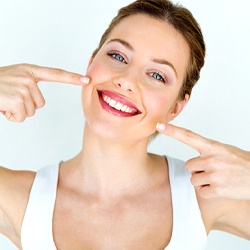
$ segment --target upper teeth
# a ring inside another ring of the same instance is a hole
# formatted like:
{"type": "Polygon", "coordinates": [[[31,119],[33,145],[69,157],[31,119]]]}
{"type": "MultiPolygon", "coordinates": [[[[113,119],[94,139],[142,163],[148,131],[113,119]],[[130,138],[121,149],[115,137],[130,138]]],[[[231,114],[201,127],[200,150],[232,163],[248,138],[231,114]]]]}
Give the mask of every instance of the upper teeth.
{"type": "Polygon", "coordinates": [[[121,103],[114,100],[104,94],[102,94],[102,97],[104,101],[112,107],[118,110],[128,113],[136,113],[137,111],[136,109],[128,107],[128,106],[121,104],[121,103]]]}

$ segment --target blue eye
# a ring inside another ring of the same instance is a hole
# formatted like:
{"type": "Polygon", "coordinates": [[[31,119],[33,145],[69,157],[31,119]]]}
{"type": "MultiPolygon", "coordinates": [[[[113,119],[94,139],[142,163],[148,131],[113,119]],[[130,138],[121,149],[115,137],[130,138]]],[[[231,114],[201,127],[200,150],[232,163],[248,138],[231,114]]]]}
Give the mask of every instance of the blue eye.
{"type": "Polygon", "coordinates": [[[116,53],[109,53],[107,54],[116,60],[120,61],[121,62],[126,63],[126,62],[123,56],[122,56],[118,53],[114,52],[116,53]]]}
{"type": "Polygon", "coordinates": [[[161,81],[164,83],[167,81],[158,73],[154,72],[149,74],[151,75],[149,76],[151,76],[156,79],[156,80],[161,81]]]}

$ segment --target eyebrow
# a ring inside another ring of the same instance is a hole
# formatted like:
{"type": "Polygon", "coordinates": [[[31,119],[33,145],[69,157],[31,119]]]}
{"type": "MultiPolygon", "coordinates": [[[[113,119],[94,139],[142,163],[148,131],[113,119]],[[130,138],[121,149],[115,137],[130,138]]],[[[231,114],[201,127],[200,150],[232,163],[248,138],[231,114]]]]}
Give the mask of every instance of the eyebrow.
{"type": "Polygon", "coordinates": [[[127,42],[121,39],[117,38],[113,39],[112,39],[107,43],[115,42],[119,42],[120,43],[127,48],[132,51],[134,51],[134,48],[127,42]]]}
{"type": "Polygon", "coordinates": [[[173,65],[173,64],[166,60],[162,59],[153,59],[152,61],[159,64],[167,65],[172,68],[178,80],[178,74],[174,66],[173,65]]]}
{"type": "MultiPolygon", "coordinates": [[[[162,59],[156,59],[156,58],[152,60],[154,63],[166,65],[173,69],[174,72],[177,78],[178,78],[178,74],[174,66],[173,65],[173,64],[166,60],[162,59]]],[[[123,40],[124,39],[115,38],[113,39],[111,39],[108,43],[114,42],[118,42],[122,44],[123,46],[132,51],[134,51],[134,49],[128,42],[123,40]]]]}

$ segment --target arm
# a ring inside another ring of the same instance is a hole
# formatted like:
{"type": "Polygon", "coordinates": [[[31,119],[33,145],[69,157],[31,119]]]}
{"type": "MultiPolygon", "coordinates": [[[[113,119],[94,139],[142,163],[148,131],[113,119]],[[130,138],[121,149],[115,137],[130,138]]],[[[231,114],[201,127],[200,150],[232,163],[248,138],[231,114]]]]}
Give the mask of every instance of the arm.
{"type": "Polygon", "coordinates": [[[246,200],[238,200],[222,198],[208,198],[208,199],[200,197],[197,191],[197,198],[201,212],[204,224],[206,228],[207,232],[209,232],[212,230],[218,230],[230,233],[246,239],[250,240],[250,228],[249,224],[250,218],[250,201],[246,200]]]}
{"type": "MultiPolygon", "coordinates": [[[[0,112],[10,121],[22,122],[28,117],[34,115],[36,109],[43,107],[45,105],[45,101],[37,84],[39,81],[60,82],[78,85],[83,85],[88,83],[89,79],[81,75],[58,69],[26,64],[21,64],[12,66],[0,67],[0,112]]],[[[29,171],[14,171],[1,167],[0,168],[0,232],[9,238],[16,246],[21,247],[20,237],[21,231],[21,226],[29,195],[30,189],[34,179],[34,173],[29,171]]]]}
{"type": "Polygon", "coordinates": [[[204,222],[208,231],[215,229],[225,231],[245,238],[250,239],[250,156],[250,152],[242,150],[238,148],[211,140],[205,138],[188,130],[171,125],[167,125],[164,129],[163,123],[162,126],[158,126],[158,131],[172,137],[190,146],[195,149],[200,153],[199,157],[194,158],[187,161],[185,166],[192,174],[191,182],[194,186],[196,190],[197,196],[204,222]]]}
{"type": "Polygon", "coordinates": [[[9,239],[19,248],[21,249],[21,243],[20,239],[21,235],[21,227],[29,196],[29,193],[36,173],[29,171],[15,171],[0,167],[0,221],[0,233],[5,235],[9,239]]]}

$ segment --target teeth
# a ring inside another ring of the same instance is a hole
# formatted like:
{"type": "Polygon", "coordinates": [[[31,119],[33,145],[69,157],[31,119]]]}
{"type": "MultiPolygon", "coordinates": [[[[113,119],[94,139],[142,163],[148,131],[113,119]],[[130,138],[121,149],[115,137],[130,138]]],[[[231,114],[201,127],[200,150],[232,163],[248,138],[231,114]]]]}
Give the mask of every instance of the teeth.
{"type": "Polygon", "coordinates": [[[127,106],[125,104],[123,107],[122,105],[121,111],[125,112],[127,108],[127,106]]]}
{"type": "Polygon", "coordinates": [[[115,109],[120,110],[121,110],[122,106],[122,104],[118,102],[117,102],[115,106],[115,109]]]}
{"type": "Polygon", "coordinates": [[[116,104],[116,101],[112,99],[111,99],[109,103],[110,106],[114,108],[115,108],[116,104]]]}
{"type": "Polygon", "coordinates": [[[133,113],[132,112],[131,108],[128,107],[125,112],[129,113],[133,113]]]}
{"type": "Polygon", "coordinates": [[[102,99],[108,104],[112,107],[123,112],[130,113],[135,113],[138,111],[135,109],[127,107],[129,106],[124,105],[119,102],[118,102],[103,94],[102,95],[102,99]]]}
{"type": "Polygon", "coordinates": [[[105,95],[104,94],[103,98],[105,102],[109,103],[111,99],[111,98],[105,95]]]}

